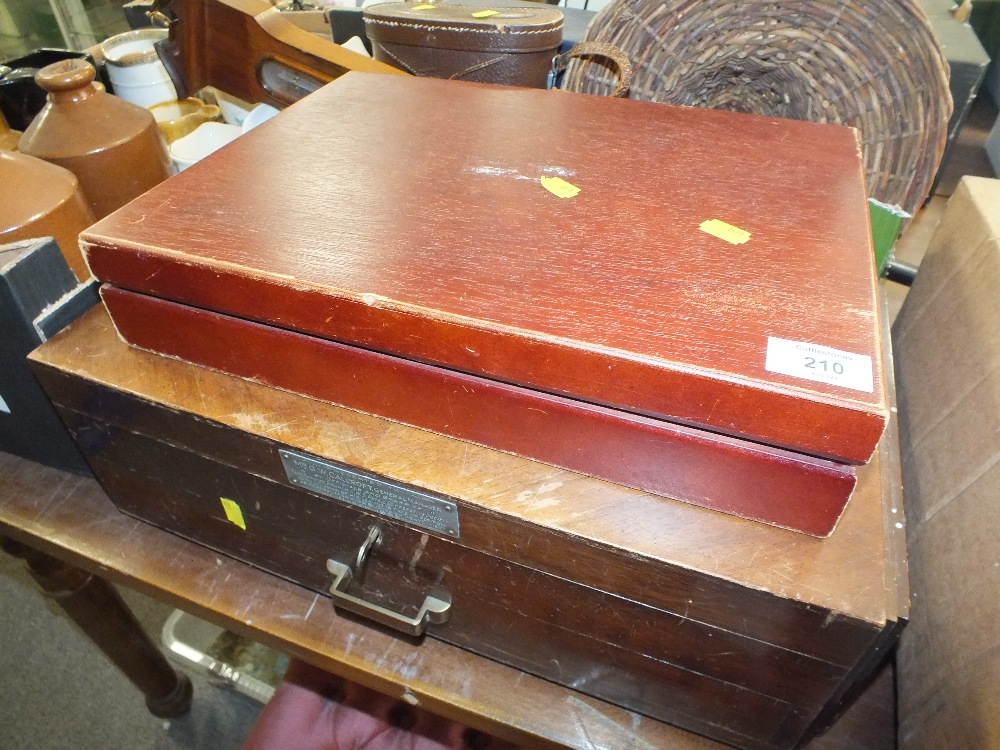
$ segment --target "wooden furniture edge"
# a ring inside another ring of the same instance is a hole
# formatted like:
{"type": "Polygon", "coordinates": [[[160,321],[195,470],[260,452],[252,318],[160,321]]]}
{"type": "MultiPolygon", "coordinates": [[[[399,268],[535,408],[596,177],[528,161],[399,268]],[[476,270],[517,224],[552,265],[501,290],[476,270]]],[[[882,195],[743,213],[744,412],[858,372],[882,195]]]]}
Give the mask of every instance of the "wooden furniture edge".
{"type": "Polygon", "coordinates": [[[592,744],[644,748],[671,747],[680,750],[722,750],[723,745],[597,700],[430,638],[417,644],[337,616],[320,595],[120,513],[94,481],[0,453],[0,468],[16,479],[0,484],[0,533],[115,584],[121,584],[338,675],[507,740],[536,748],[590,748],[592,744]]]}

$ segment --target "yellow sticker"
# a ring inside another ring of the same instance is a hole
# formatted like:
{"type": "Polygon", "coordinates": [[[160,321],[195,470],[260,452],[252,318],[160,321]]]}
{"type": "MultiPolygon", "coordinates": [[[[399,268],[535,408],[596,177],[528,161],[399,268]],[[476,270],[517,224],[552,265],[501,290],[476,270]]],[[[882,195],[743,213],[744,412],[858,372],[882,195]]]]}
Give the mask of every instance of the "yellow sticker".
{"type": "Polygon", "coordinates": [[[570,198],[574,197],[580,193],[581,189],[559,177],[552,177],[544,176],[539,179],[543,187],[550,192],[555,195],[562,198],[570,198]]]}
{"type": "Polygon", "coordinates": [[[417,11],[433,9],[436,6],[432,4],[421,4],[423,5],[412,6],[411,10],[417,11]]]}
{"type": "Polygon", "coordinates": [[[235,502],[227,498],[222,497],[220,499],[227,518],[230,522],[246,531],[246,526],[240,506],[235,502]]]}
{"type": "Polygon", "coordinates": [[[699,228],[703,231],[711,235],[728,242],[737,245],[746,243],[751,237],[751,233],[747,231],[731,225],[717,219],[703,221],[699,228]]]}
{"type": "Polygon", "coordinates": [[[486,18],[500,13],[496,10],[484,10],[482,11],[474,12],[470,15],[475,18],[486,18]]]}

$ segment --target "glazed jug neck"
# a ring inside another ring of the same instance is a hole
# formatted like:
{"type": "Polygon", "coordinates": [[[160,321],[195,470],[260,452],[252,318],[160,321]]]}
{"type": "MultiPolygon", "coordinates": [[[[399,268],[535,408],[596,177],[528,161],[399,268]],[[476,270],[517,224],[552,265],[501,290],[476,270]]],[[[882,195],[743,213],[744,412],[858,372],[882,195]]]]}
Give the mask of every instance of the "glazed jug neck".
{"type": "Polygon", "coordinates": [[[43,89],[48,92],[48,100],[55,104],[81,101],[90,97],[100,91],[94,81],[96,70],[90,63],[82,59],[69,59],[52,64],[41,69],[35,74],[35,81],[43,89]]]}
{"type": "Polygon", "coordinates": [[[47,97],[48,101],[56,105],[71,102],[78,102],[89,98],[99,92],[98,88],[93,82],[81,88],[67,91],[50,91],[47,97]]]}

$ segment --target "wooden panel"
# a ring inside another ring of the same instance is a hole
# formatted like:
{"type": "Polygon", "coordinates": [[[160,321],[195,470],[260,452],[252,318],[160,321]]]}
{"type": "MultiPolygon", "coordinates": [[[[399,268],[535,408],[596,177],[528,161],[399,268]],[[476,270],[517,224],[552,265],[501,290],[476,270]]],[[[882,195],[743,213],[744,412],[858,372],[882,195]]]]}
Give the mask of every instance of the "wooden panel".
{"type": "MultiPolygon", "coordinates": [[[[576,690],[624,706],[648,716],[745,747],[772,747],[787,743],[771,743],[791,709],[788,704],[617,645],[598,640],[533,617],[530,609],[510,607],[477,598],[482,593],[462,586],[458,575],[445,584],[455,600],[454,614],[446,627],[433,627],[433,638],[453,643],[564,685],[573,682],[576,690]]],[[[178,519],[188,521],[182,530],[198,540],[234,538],[240,531],[223,519],[213,522],[202,513],[209,497],[186,497],[137,475],[96,462],[94,469],[115,500],[144,519],[176,526],[178,519]]],[[[351,592],[413,616],[417,607],[399,606],[406,591],[386,593],[379,583],[390,582],[399,590],[408,582],[395,565],[388,571],[380,571],[376,557],[365,576],[366,587],[351,592]],[[381,589],[383,597],[373,595],[381,589]]],[[[239,558],[253,562],[269,552],[261,543],[273,542],[278,556],[287,546],[287,538],[266,529],[240,544],[239,558]]],[[[216,542],[215,548],[230,554],[234,551],[232,544],[216,542]]],[[[313,560],[317,572],[322,572],[324,560],[313,560]]],[[[285,559],[274,561],[279,570],[287,565],[285,559]]]]}
{"type": "Polygon", "coordinates": [[[874,271],[856,134],[847,128],[656,104],[437,80],[349,74],[93,227],[83,238],[89,262],[97,277],[134,290],[482,375],[851,463],[869,460],[887,419],[874,271]],[[871,394],[765,370],[768,336],[816,344],[872,358],[874,386],[871,394]],[[717,217],[752,232],[749,243],[734,246],[698,230],[701,222],[717,217]],[[582,188],[576,198],[559,198],[543,190],[537,178],[557,173],[582,188]],[[336,134],[336,143],[313,137],[316,133],[336,134]]]}
{"type": "MultiPolygon", "coordinates": [[[[91,458],[96,474],[121,509],[224,552],[325,591],[329,582],[324,563],[329,555],[349,561],[371,523],[379,523],[387,540],[370,559],[360,596],[413,616],[420,599],[407,600],[393,589],[426,590],[434,570],[449,571],[438,583],[453,594],[454,612],[448,625],[432,627],[433,636],[589,694],[741,747],[789,747],[799,737],[847,672],[750,640],[742,639],[684,618],[670,617],[634,604],[444,542],[401,531],[376,518],[359,518],[325,501],[309,501],[249,477],[170,450],[147,451],[141,442],[124,452],[138,458],[141,473],[156,459],[162,474],[175,474],[170,486],[105,461],[91,458]],[[218,498],[222,493],[245,506],[246,532],[225,519],[218,498]],[[423,577],[405,568],[419,548],[423,577]],[[755,686],[794,700],[794,705],[753,691],[755,686]],[[297,526],[273,522],[282,516],[298,519],[297,526]],[[315,532],[302,534],[304,517],[315,532]],[[355,544],[343,544],[345,535],[355,544]]],[[[102,427],[91,424],[92,437],[102,427]]]]}
{"type": "Polygon", "coordinates": [[[189,92],[196,92],[209,84],[251,103],[268,102],[281,108],[291,102],[272,97],[260,84],[256,70],[262,59],[269,56],[306,72],[320,81],[328,82],[350,70],[362,70],[380,73],[402,74],[394,68],[348,50],[296,27],[267,2],[260,0],[172,0],[172,8],[179,19],[171,30],[172,37],[178,40],[184,69],[183,73],[189,92]]]}
{"type": "Polygon", "coordinates": [[[760,445],[418,363],[106,286],[101,292],[119,333],[130,344],[292,391],[552,464],[694,504],[818,536],[831,534],[857,481],[852,467],[760,445]]]}
{"type": "MultiPolygon", "coordinates": [[[[383,527],[383,541],[371,560],[388,559],[395,576],[416,575],[410,561],[418,557],[424,581],[409,582],[418,591],[436,581],[449,590],[465,592],[464,602],[456,596],[456,607],[472,613],[491,603],[611,644],[628,644],[630,650],[788,702],[820,705],[843,679],[848,669],[679,615],[558,578],[532,568],[488,555],[466,545],[400,528],[398,524],[352,511],[335,502],[266,480],[63,409],[65,418],[93,464],[99,461],[106,471],[121,472],[123,468],[163,487],[155,502],[139,491],[125,497],[113,491],[112,498],[130,512],[325,593],[331,580],[324,563],[330,556],[349,561],[374,523],[383,527]],[[218,498],[224,496],[240,504],[247,527],[245,531],[229,524],[218,498]]],[[[484,623],[477,622],[456,634],[452,625],[434,628],[434,636],[449,640],[459,637],[475,648],[474,640],[484,623]]],[[[511,652],[522,646],[510,632],[511,652]]],[[[414,615],[422,597],[411,602],[414,615]]],[[[557,652],[561,645],[553,643],[548,648],[557,652]]],[[[102,482],[111,491],[103,473],[102,482]]]]}
{"type": "Polygon", "coordinates": [[[58,403],[84,412],[101,411],[108,420],[163,441],[184,446],[279,482],[287,482],[275,451],[280,444],[461,500],[464,543],[484,552],[676,613],[847,667],[896,613],[895,590],[883,585],[891,561],[886,559],[880,462],[873,462],[859,473],[859,486],[837,530],[828,540],[818,540],[646,494],[213,372],[128,347],[116,335],[103,308],[93,311],[32,355],[39,376],[58,403]]]}
{"type": "Polygon", "coordinates": [[[93,479],[72,475],[0,452],[0,532],[117,583],[123,583],[226,628],[386,694],[406,698],[433,712],[530,748],[588,750],[595,746],[671,747],[680,750],[725,750],[723,745],[589,697],[439,641],[427,640],[418,645],[336,615],[315,593],[120,513],[93,479]]]}
{"type": "MultiPolygon", "coordinates": [[[[772,596],[769,592],[746,589],[726,581],[713,580],[695,571],[661,564],[657,560],[619,554],[614,547],[588,540],[583,546],[574,535],[561,534],[530,524],[515,516],[490,512],[457,498],[462,512],[462,538],[466,545],[517,564],[555,571],[557,575],[671,612],[693,628],[699,619],[731,632],[838,665],[850,665],[876,634],[877,628],[831,612],[802,606],[791,600],[772,596]],[[657,587],[647,586],[647,580],[657,580],[657,587]],[[820,641],[814,637],[818,629],[824,634],[820,641]]],[[[82,409],[104,416],[105,423],[173,445],[184,446],[198,454],[291,488],[278,455],[279,443],[217,423],[204,420],[191,421],[190,416],[94,383],[44,369],[37,372],[49,391],[63,406],[67,420],[75,426],[81,418],[74,411],[82,409]]],[[[298,567],[295,579],[322,589],[322,584],[311,578],[307,567],[298,567]]],[[[297,547],[285,562],[286,570],[300,551],[297,547]]],[[[358,531],[358,544],[368,528],[358,531]]]]}

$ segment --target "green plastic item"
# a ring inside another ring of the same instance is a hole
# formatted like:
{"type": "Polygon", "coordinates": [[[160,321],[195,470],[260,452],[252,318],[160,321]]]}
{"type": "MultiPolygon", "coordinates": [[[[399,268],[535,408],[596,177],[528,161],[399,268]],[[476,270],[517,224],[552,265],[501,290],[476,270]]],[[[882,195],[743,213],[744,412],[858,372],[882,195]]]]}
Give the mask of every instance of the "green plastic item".
{"type": "Polygon", "coordinates": [[[912,217],[899,206],[885,204],[873,199],[869,199],[870,224],[877,270],[880,277],[884,275],[892,257],[892,252],[901,230],[903,222],[912,217]]]}

